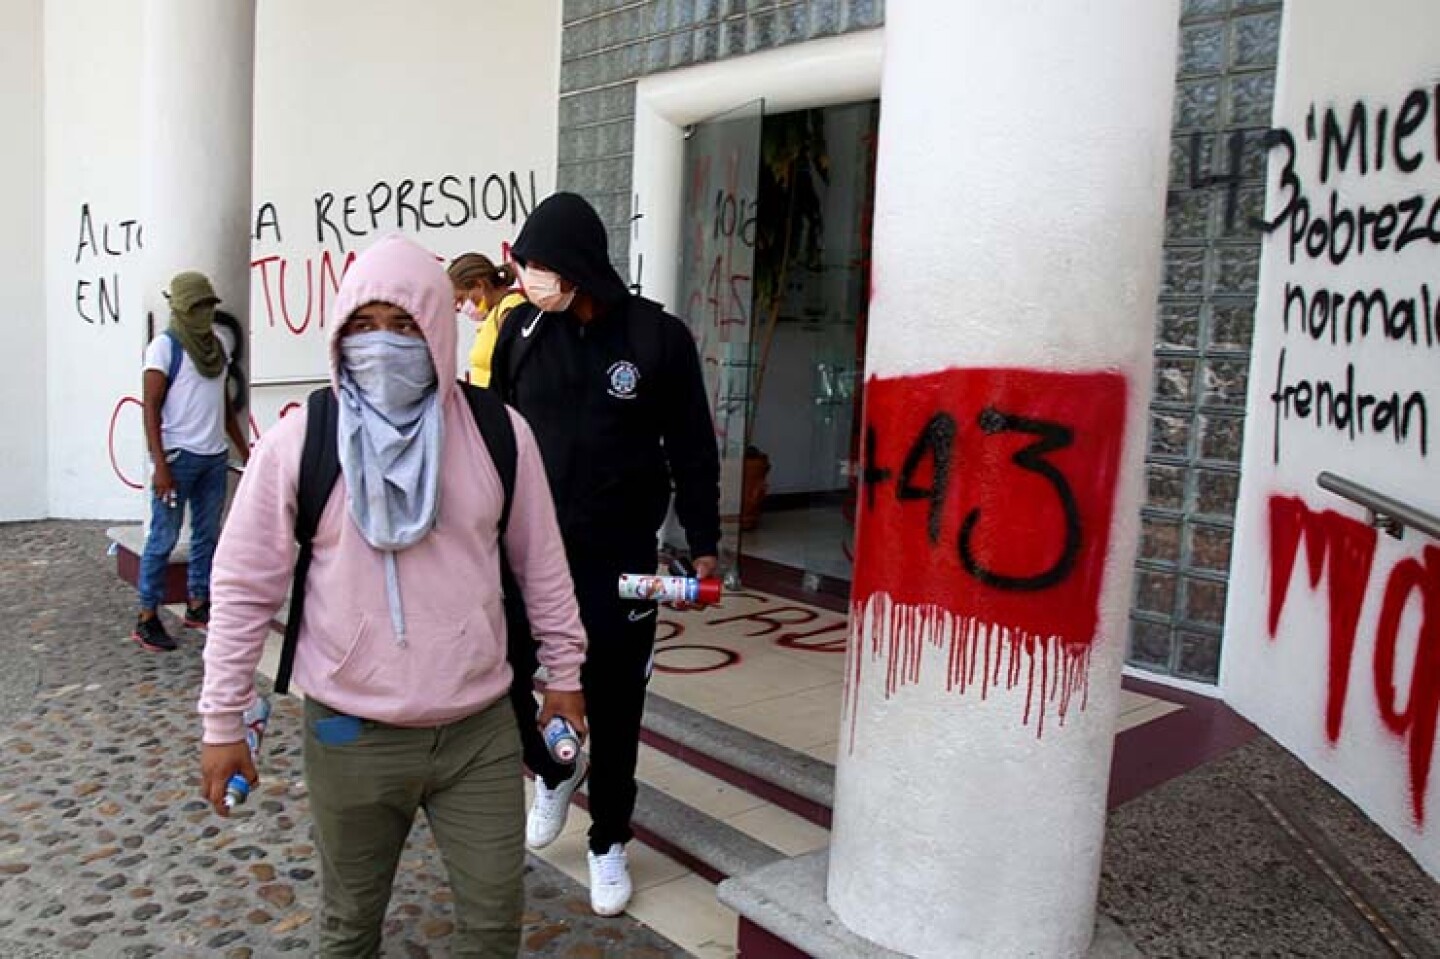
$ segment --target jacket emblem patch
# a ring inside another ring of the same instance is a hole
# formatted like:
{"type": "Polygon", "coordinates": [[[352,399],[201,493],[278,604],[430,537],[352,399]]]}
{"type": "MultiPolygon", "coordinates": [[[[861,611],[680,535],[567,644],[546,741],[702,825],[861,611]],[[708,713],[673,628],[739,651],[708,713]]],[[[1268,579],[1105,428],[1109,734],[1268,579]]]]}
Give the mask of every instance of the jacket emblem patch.
{"type": "Polygon", "coordinates": [[[613,364],[608,370],[609,386],[607,390],[609,395],[618,399],[633,399],[636,395],[640,378],[639,370],[634,364],[628,361],[620,361],[613,364]]]}

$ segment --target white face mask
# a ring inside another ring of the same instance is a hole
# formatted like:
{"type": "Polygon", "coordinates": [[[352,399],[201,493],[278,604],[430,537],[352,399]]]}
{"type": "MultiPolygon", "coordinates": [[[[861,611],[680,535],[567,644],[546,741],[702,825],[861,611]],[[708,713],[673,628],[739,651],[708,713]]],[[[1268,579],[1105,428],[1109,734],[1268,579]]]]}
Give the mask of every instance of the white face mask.
{"type": "Polygon", "coordinates": [[[569,308],[575,297],[575,289],[565,293],[561,287],[561,277],[552,271],[527,267],[521,267],[521,277],[527,299],[539,309],[545,312],[563,312],[569,308]]]}

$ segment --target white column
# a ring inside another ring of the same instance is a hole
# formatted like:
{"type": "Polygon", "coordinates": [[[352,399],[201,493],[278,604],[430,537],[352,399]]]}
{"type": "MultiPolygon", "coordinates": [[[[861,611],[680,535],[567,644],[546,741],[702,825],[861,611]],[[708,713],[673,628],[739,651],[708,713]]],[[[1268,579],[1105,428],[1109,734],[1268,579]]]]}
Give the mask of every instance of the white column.
{"type": "Polygon", "coordinates": [[[952,959],[1082,956],[1091,939],[1141,501],[1178,22],[1178,0],[1030,0],[1025,2],[891,0],[887,13],[866,392],[867,478],[862,492],[849,656],[827,898],[853,932],[907,955],[952,959]]]}
{"type": "Polygon", "coordinates": [[[0,234],[0,322],[5,330],[6,375],[0,379],[0,408],[25,414],[6,416],[0,426],[0,447],[5,450],[4,470],[0,470],[0,521],[29,520],[50,515],[47,497],[47,316],[45,298],[45,232],[44,3],[38,0],[4,4],[5,28],[0,34],[0,124],[9,134],[7,148],[0,157],[0,179],[7,187],[7,226],[0,234]]]}
{"type": "Polygon", "coordinates": [[[154,313],[157,331],[166,325],[168,310],[161,294],[172,275],[183,270],[198,270],[209,276],[223,301],[221,308],[240,319],[248,334],[253,101],[256,0],[146,0],[144,8],[144,189],[145,309],[154,313]]]}

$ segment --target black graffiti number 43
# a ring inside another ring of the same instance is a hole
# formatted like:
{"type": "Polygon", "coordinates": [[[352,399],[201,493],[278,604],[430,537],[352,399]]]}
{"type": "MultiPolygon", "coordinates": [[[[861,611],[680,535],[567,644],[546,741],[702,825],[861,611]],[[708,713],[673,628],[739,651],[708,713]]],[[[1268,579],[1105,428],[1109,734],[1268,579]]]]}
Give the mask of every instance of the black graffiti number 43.
{"type": "MultiPolygon", "coordinates": [[[[977,424],[987,437],[1007,433],[1026,433],[1038,438],[1011,455],[1011,463],[1042,478],[1054,489],[1063,513],[1063,540],[1059,556],[1047,569],[1032,575],[1011,575],[988,568],[975,556],[974,539],[982,520],[982,510],[976,506],[963,518],[956,546],[964,569],[982,583],[998,589],[1020,592],[1043,590],[1063,582],[1073,570],[1082,547],[1082,534],[1079,506],[1070,483],[1046,456],[1073,445],[1073,430],[1061,424],[1018,416],[987,407],[978,415],[977,424]]],[[[901,502],[928,500],[927,536],[932,546],[940,546],[942,509],[951,484],[958,424],[948,413],[933,414],[907,451],[896,485],[895,496],[901,502]],[[928,486],[916,486],[916,474],[928,459],[932,475],[928,486]]],[[[877,488],[894,477],[891,470],[876,465],[877,437],[874,425],[866,426],[863,480],[868,505],[873,507],[877,488]]]]}

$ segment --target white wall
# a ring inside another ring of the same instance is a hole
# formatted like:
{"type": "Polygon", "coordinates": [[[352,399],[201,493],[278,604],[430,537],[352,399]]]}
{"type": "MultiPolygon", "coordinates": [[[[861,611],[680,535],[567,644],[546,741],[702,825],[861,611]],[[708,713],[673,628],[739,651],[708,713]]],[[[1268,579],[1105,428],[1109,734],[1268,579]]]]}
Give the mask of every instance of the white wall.
{"type": "MultiPolygon", "coordinates": [[[[303,4],[261,0],[256,41],[254,203],[263,223],[253,243],[250,298],[255,429],[262,430],[311,385],[265,386],[265,381],[307,379],[325,375],[321,301],[328,308],[347,255],[401,226],[447,258],[473,248],[498,259],[503,243],[514,240],[524,216],[512,217],[511,173],[522,186],[525,208],[545,196],[553,190],[557,140],[560,26],[560,0],[437,0],[408,7],[379,0],[311,0],[303,4]],[[372,228],[366,194],[384,197],[384,183],[393,195],[372,228]],[[404,189],[406,212],[399,223],[395,195],[404,189]],[[503,203],[498,185],[484,186],[493,173],[506,183],[503,203]],[[470,177],[476,177],[476,213],[470,205],[470,177]],[[497,39],[481,53],[476,37],[497,39]],[[345,226],[346,197],[351,197],[350,226],[345,226]]],[[[140,0],[46,0],[47,162],[46,309],[50,334],[50,514],[60,516],[138,517],[144,498],[126,483],[143,480],[145,468],[139,408],[140,355],[148,336],[137,290],[141,251],[76,255],[80,205],[88,201],[99,240],[102,221],[111,224],[111,249],[123,247],[120,221],[139,216],[144,146],[139,135],[142,32],[140,0]],[[118,275],[121,288],[120,322],[88,323],[75,314],[75,282],[118,275]],[[109,454],[112,415],[116,469],[109,454]]]]}
{"type": "Polygon", "coordinates": [[[1358,803],[1435,875],[1440,875],[1440,799],[1433,734],[1440,705],[1440,544],[1412,531],[1398,542],[1367,528],[1363,509],[1315,486],[1318,472],[1331,471],[1440,515],[1440,336],[1436,255],[1440,192],[1440,57],[1433,40],[1440,30],[1440,9],[1430,0],[1377,0],[1361,15],[1346,0],[1311,0],[1286,6],[1274,122],[1294,139],[1271,153],[1268,217],[1281,220],[1264,249],[1222,677],[1226,699],[1358,803]],[[1376,211],[1420,197],[1425,236],[1397,250],[1409,218],[1401,206],[1383,250],[1374,248],[1374,226],[1367,230],[1366,250],[1306,251],[1303,241],[1317,220],[1331,222],[1332,196],[1341,211],[1376,211]],[[1336,338],[1306,321],[1317,290],[1343,294],[1383,292],[1401,320],[1413,302],[1415,338],[1390,338],[1378,313],[1368,335],[1339,328],[1336,338]],[[1320,179],[1327,115],[1345,132],[1358,104],[1368,119],[1366,163],[1353,154],[1341,171],[1332,148],[1328,183],[1320,179]],[[1338,429],[1326,404],[1323,422],[1303,402],[1319,380],[1344,386],[1354,369],[1353,435],[1341,405],[1338,429]],[[1375,429],[1376,404],[1358,417],[1361,393],[1413,403],[1408,435],[1375,429]],[[1381,630],[1387,590],[1398,619],[1391,630],[1381,630]],[[1306,291],[1307,308],[1291,297],[1296,288],[1306,291]],[[1309,210],[1291,204],[1301,196],[1309,210]]]}
{"type": "MultiPolygon", "coordinates": [[[[456,0],[404,5],[381,0],[320,0],[302,5],[262,2],[257,50],[255,205],[273,204],[280,230],[264,225],[255,243],[251,298],[256,380],[326,376],[320,303],[333,303],[334,281],[348,254],[401,226],[447,258],[472,249],[499,260],[502,244],[514,240],[525,215],[512,201],[511,175],[521,184],[524,208],[531,208],[531,182],[536,200],[553,192],[558,134],[560,3],[556,0],[494,0],[485,4],[456,0]],[[373,190],[377,216],[372,220],[368,199],[373,190]],[[475,208],[471,208],[471,177],[475,178],[475,208]],[[407,212],[397,214],[402,189],[407,212]]],[[[279,404],[307,390],[263,387],[256,390],[259,426],[270,423],[279,404]]],[[[472,337],[467,329],[459,339],[467,354],[472,337]]]]}
{"type": "Polygon", "coordinates": [[[5,232],[0,233],[0,322],[8,359],[6,376],[0,378],[0,409],[28,411],[26,416],[6,416],[0,424],[0,444],[7,460],[0,472],[0,521],[33,518],[45,515],[45,332],[41,262],[43,222],[43,0],[3,0],[0,11],[5,27],[0,33],[0,125],[9,132],[6,149],[0,153],[0,187],[4,192],[4,208],[9,211],[5,232]]]}
{"type": "Polygon", "coordinates": [[[137,0],[45,0],[45,273],[47,352],[48,513],[63,517],[119,517],[139,514],[140,498],[120,479],[142,480],[140,407],[123,399],[139,395],[141,356],[147,338],[139,288],[140,252],[136,225],[140,215],[142,151],[140,93],[143,4],[137,0]]]}

